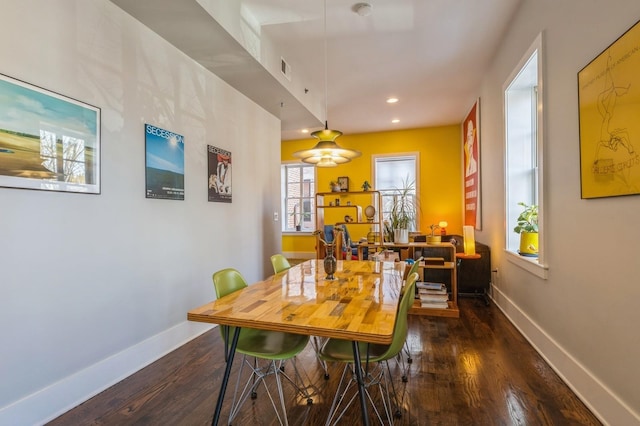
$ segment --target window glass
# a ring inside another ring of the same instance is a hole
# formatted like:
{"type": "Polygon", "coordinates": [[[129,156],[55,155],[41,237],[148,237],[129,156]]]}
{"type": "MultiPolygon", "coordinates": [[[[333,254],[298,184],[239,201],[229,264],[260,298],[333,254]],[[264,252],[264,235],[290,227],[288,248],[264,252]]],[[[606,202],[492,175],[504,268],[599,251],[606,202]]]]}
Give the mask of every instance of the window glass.
{"type": "Polygon", "coordinates": [[[314,199],[316,190],[315,187],[315,169],[312,165],[292,164],[284,164],[281,166],[282,194],[282,209],[283,213],[282,224],[282,231],[286,232],[299,231],[304,231],[308,232],[314,230],[314,218],[315,210],[314,199]]]}
{"type": "Polygon", "coordinates": [[[505,84],[504,96],[506,160],[505,164],[506,190],[506,250],[520,255],[520,234],[513,231],[518,224],[518,218],[523,211],[522,204],[538,206],[538,242],[535,248],[537,256],[526,253],[530,259],[542,264],[544,259],[542,227],[543,210],[542,205],[542,173],[540,173],[543,158],[542,153],[542,92],[541,35],[530,48],[505,84]]]}
{"type": "MultiPolygon", "coordinates": [[[[415,204],[417,191],[417,155],[405,155],[401,156],[374,156],[374,188],[381,193],[383,208],[383,220],[388,221],[392,207],[396,201],[399,190],[410,185],[413,187],[409,192],[415,204]]],[[[414,220],[409,229],[412,230],[417,230],[417,225],[414,220]]]]}

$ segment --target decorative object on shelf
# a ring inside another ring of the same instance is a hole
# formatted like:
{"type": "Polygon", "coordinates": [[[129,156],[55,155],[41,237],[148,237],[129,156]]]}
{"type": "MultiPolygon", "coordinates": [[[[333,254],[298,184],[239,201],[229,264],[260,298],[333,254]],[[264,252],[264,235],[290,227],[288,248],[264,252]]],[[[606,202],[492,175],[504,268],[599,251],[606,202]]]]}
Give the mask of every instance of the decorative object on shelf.
{"type": "Polygon", "coordinates": [[[440,228],[441,228],[441,223],[448,224],[445,222],[441,222],[438,224],[432,224],[430,225],[431,235],[428,235],[426,239],[427,243],[440,243],[441,241],[441,235],[435,235],[435,231],[440,228]]]}
{"type": "Polygon", "coordinates": [[[403,183],[403,187],[396,190],[396,197],[390,213],[390,225],[393,232],[393,242],[404,243],[408,243],[408,237],[409,229],[413,224],[416,218],[416,214],[415,189],[414,182],[409,182],[408,177],[403,183]]]}
{"type": "Polygon", "coordinates": [[[337,182],[342,192],[348,192],[349,190],[349,178],[347,177],[338,177],[337,180],[337,182]]]}
{"type": "MultiPolygon", "coordinates": [[[[0,75],[0,97],[2,104],[2,121],[0,132],[0,186],[4,187],[92,194],[100,194],[101,160],[101,109],[4,75],[0,75]]],[[[3,225],[7,223],[3,218],[3,225]]]]}
{"type": "Polygon", "coordinates": [[[330,183],[329,185],[332,192],[341,192],[340,186],[338,182],[334,181],[330,181],[330,183]]]}
{"type": "Polygon", "coordinates": [[[355,220],[349,215],[345,215],[344,218],[345,223],[351,223],[355,220]]]}
{"type": "Polygon", "coordinates": [[[371,186],[367,180],[365,180],[361,187],[363,190],[364,191],[368,191],[371,187],[371,186]]]}
{"type": "Polygon", "coordinates": [[[519,255],[525,256],[536,257],[538,254],[538,205],[534,204],[528,205],[522,201],[517,204],[524,208],[517,219],[517,225],[513,230],[520,235],[519,255]]]}
{"type": "Polygon", "coordinates": [[[326,0],[324,2],[324,56],[325,68],[324,72],[325,76],[325,129],[312,132],[311,136],[317,138],[319,141],[312,149],[294,152],[293,156],[301,159],[303,162],[313,164],[319,167],[335,167],[339,164],[348,162],[362,155],[360,151],[342,148],[335,141],[336,138],[342,135],[342,132],[328,129],[328,91],[327,70],[328,66],[327,62],[327,21],[326,0]]]}
{"type": "Polygon", "coordinates": [[[364,209],[365,216],[368,222],[372,222],[374,219],[376,212],[375,208],[371,205],[369,205],[364,209]]]}
{"type": "Polygon", "coordinates": [[[335,278],[334,274],[337,269],[337,260],[334,254],[336,247],[337,237],[336,239],[336,234],[343,231],[338,227],[334,227],[333,231],[334,235],[333,241],[329,243],[324,239],[320,237],[321,231],[317,230],[311,234],[317,236],[318,241],[324,245],[326,254],[324,260],[323,264],[326,275],[326,280],[334,280],[335,278]]]}
{"type": "Polygon", "coordinates": [[[463,228],[463,232],[464,254],[467,256],[475,255],[475,244],[474,227],[466,224],[463,228]]]}

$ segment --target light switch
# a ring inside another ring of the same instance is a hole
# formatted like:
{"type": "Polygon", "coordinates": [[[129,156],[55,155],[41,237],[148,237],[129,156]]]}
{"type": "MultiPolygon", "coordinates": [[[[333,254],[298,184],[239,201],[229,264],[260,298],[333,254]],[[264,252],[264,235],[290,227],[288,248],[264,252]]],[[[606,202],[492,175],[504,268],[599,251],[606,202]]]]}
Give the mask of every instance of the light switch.
{"type": "Polygon", "coordinates": [[[273,220],[277,222],[279,218],[279,216],[278,212],[274,212],[273,215],[273,220]]]}

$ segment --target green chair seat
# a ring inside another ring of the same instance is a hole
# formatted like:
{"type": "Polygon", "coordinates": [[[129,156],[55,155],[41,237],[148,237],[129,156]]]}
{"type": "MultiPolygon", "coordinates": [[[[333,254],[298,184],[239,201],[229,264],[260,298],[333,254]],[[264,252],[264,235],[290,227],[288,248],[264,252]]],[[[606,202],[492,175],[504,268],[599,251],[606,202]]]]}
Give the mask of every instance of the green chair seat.
{"type": "MultiPolygon", "coordinates": [[[[306,346],[309,340],[309,336],[280,332],[246,328],[242,328],[239,337],[237,345],[236,352],[246,355],[271,360],[283,360],[291,358],[301,352],[306,346]]],[[[234,329],[231,326],[228,335],[230,340],[233,335],[234,329]]],[[[223,334],[224,339],[224,327],[221,327],[223,334]]]]}

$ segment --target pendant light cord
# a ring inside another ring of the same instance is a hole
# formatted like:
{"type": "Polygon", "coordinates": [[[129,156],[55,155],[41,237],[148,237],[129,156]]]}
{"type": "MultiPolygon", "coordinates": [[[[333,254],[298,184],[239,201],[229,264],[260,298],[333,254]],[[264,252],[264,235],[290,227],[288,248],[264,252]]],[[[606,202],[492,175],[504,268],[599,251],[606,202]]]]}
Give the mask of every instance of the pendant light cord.
{"type": "Polygon", "coordinates": [[[325,85],[325,129],[328,129],[328,68],[327,39],[327,0],[324,0],[324,49],[325,85]]]}

